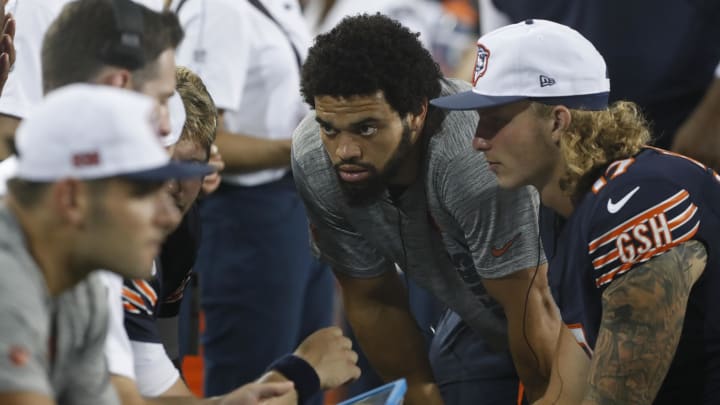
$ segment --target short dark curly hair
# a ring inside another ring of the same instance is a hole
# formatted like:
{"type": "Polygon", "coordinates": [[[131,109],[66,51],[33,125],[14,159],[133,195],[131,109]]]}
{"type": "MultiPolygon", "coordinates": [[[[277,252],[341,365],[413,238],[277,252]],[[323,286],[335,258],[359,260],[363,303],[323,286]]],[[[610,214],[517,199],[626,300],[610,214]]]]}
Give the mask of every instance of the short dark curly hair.
{"type": "Polygon", "coordinates": [[[317,36],[302,69],[301,92],[306,102],[314,108],[315,96],[348,97],[370,95],[382,90],[389,105],[402,116],[408,113],[420,113],[424,101],[437,97],[440,93],[440,81],[442,75],[438,66],[418,39],[419,34],[413,33],[398,22],[379,13],[374,15],[362,14],[345,18],[328,33],[317,36]]]}

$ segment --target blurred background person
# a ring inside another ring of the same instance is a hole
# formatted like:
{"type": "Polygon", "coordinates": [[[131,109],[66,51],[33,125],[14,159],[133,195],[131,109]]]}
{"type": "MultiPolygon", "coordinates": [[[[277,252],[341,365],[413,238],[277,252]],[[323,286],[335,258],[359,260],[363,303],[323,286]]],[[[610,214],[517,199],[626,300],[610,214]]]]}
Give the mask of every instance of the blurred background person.
{"type": "Polygon", "coordinates": [[[216,142],[226,164],[219,189],[203,201],[200,208],[203,233],[195,269],[200,275],[199,286],[206,327],[203,336],[206,395],[218,395],[255,378],[272,360],[290,351],[313,330],[332,324],[334,285],[330,272],[312,256],[309,247],[307,219],[289,170],[291,137],[293,130],[307,111],[299,93],[299,71],[312,38],[295,0],[271,1],[188,0],[171,3],[186,32],[186,38],[178,50],[178,64],[187,66],[201,77],[218,109],[219,116],[216,142]],[[285,325],[279,334],[278,325],[285,325]]]}
{"type": "Polygon", "coordinates": [[[467,57],[474,59],[475,52],[474,45],[479,33],[478,26],[477,3],[473,0],[370,0],[364,1],[342,0],[304,0],[303,13],[314,35],[329,31],[346,16],[364,13],[372,14],[378,12],[398,21],[414,32],[418,32],[420,40],[431,53],[445,75],[449,77],[462,77],[466,75],[465,70],[458,71],[458,66],[465,66],[467,57]]]}

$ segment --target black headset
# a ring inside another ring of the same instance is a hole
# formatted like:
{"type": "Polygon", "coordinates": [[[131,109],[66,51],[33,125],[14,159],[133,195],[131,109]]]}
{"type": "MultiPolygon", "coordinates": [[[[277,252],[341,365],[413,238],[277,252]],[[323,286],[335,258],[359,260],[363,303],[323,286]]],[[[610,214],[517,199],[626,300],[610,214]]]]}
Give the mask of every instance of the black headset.
{"type": "Polygon", "coordinates": [[[119,37],[105,43],[100,52],[100,56],[101,60],[108,64],[122,67],[131,70],[135,70],[145,65],[145,59],[142,45],[143,33],[143,15],[141,6],[130,0],[111,0],[116,28],[119,33],[119,37]]]}

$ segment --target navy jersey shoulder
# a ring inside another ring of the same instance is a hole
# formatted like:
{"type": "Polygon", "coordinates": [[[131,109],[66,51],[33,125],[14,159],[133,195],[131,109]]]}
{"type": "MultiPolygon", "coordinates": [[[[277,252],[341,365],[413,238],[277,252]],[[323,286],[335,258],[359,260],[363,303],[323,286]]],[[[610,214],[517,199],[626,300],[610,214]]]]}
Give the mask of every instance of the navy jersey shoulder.
{"type": "Polygon", "coordinates": [[[703,403],[699,396],[714,390],[716,395],[720,375],[720,299],[710,291],[720,291],[720,265],[717,258],[720,245],[720,177],[697,162],[657,149],[646,149],[634,157],[612,163],[579,204],[563,228],[549,233],[556,238],[554,255],[550,260],[550,281],[565,323],[569,326],[581,346],[591,355],[596,341],[602,315],[602,293],[608,286],[644,263],[678,245],[692,239],[702,241],[708,250],[708,263],[705,273],[691,294],[680,343],[673,364],[656,403],[671,403],[679,398],[697,398],[696,403],[703,403]],[[714,364],[714,372],[705,372],[701,364],[714,364]]]}
{"type": "Polygon", "coordinates": [[[181,300],[190,278],[197,255],[201,238],[200,214],[199,208],[195,203],[185,215],[178,229],[169,236],[162,248],[160,258],[163,270],[162,295],[163,299],[159,302],[158,317],[173,317],[179,313],[181,300]]]}
{"type": "Polygon", "coordinates": [[[194,205],[185,215],[180,225],[173,233],[169,235],[162,247],[160,256],[155,262],[155,275],[149,280],[124,280],[123,293],[123,301],[125,313],[125,327],[130,339],[136,341],[155,343],[161,342],[155,323],[157,317],[172,317],[178,315],[182,297],[192,273],[192,268],[196,259],[200,238],[200,224],[198,207],[194,205]]]}
{"type": "Polygon", "coordinates": [[[616,277],[677,245],[695,237],[700,227],[701,213],[698,208],[698,204],[702,205],[703,191],[708,181],[714,181],[713,177],[703,165],[659,149],[647,149],[636,156],[611,163],[604,175],[597,179],[592,188],[573,216],[577,218],[579,230],[585,237],[583,248],[592,262],[592,273],[596,286],[602,290],[616,277]]]}

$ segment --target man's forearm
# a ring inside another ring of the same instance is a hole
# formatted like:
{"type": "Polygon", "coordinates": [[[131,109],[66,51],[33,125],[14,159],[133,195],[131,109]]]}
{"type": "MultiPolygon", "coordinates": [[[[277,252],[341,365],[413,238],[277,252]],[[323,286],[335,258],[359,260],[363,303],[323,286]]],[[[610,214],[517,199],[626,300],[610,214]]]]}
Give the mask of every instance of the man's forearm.
{"type": "Polygon", "coordinates": [[[223,397],[219,397],[207,398],[203,399],[194,397],[182,397],[176,396],[174,397],[164,397],[146,398],[144,404],[148,405],[152,404],[153,405],[216,405],[221,403],[223,397]]]}
{"type": "Polygon", "coordinates": [[[290,165],[290,159],[291,139],[264,139],[236,133],[230,133],[224,130],[218,129],[218,134],[216,139],[216,143],[225,163],[225,167],[224,172],[237,173],[249,172],[266,169],[286,167],[290,165]]]}
{"type": "Polygon", "coordinates": [[[395,308],[370,308],[355,310],[349,310],[346,303],[347,315],[363,350],[376,371],[385,381],[389,381],[405,377],[408,382],[407,404],[440,404],[439,391],[434,381],[427,356],[426,346],[422,336],[417,329],[417,325],[408,312],[395,308]]]}
{"type": "Polygon", "coordinates": [[[406,405],[423,404],[442,404],[438,388],[434,381],[428,360],[426,345],[415,321],[409,311],[406,294],[395,273],[382,276],[384,292],[380,292],[381,299],[359,299],[343,284],[345,311],[363,350],[376,371],[386,381],[402,378],[407,378],[408,390],[405,401],[406,405]]]}
{"type": "Polygon", "coordinates": [[[541,397],[545,391],[549,382],[555,349],[557,345],[561,326],[560,315],[550,292],[547,276],[547,265],[544,264],[538,267],[519,271],[499,279],[484,280],[484,284],[489,293],[502,304],[508,321],[508,333],[510,349],[518,375],[525,386],[526,395],[531,402],[541,397]]]}

